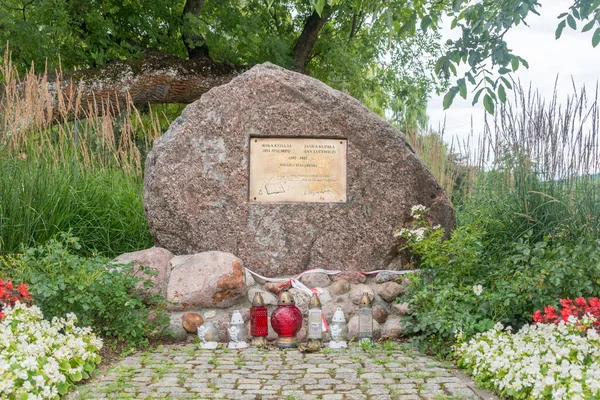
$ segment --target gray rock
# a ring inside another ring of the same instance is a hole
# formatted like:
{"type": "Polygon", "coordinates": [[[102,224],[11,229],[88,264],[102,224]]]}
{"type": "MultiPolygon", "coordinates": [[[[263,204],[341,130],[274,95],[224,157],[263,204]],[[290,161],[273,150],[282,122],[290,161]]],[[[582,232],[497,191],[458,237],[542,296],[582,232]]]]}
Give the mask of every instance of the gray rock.
{"type": "Polygon", "coordinates": [[[182,317],[184,313],[182,312],[170,312],[169,314],[170,324],[169,328],[175,339],[182,340],[186,338],[188,334],[183,326],[183,319],[182,317]]]}
{"type": "Polygon", "coordinates": [[[390,307],[391,311],[395,314],[399,316],[403,316],[408,314],[409,312],[409,304],[407,303],[394,303],[390,305],[390,307]]]}
{"type": "Polygon", "coordinates": [[[385,307],[381,305],[377,304],[373,306],[373,318],[381,324],[383,324],[386,320],[388,316],[388,313],[385,307]]]}
{"type": "Polygon", "coordinates": [[[331,302],[322,306],[324,307],[322,308],[325,318],[328,322],[331,322],[334,312],[341,306],[333,302],[331,302]]]}
{"type": "Polygon", "coordinates": [[[383,337],[396,338],[400,337],[403,331],[402,325],[399,317],[390,316],[384,324],[381,332],[383,337]]]}
{"type": "Polygon", "coordinates": [[[352,303],[358,305],[363,294],[363,293],[367,293],[372,302],[375,297],[375,294],[372,288],[364,284],[360,284],[353,286],[349,294],[349,298],[352,303]]]}
{"type": "Polygon", "coordinates": [[[277,297],[273,294],[264,290],[262,290],[257,288],[253,288],[248,290],[248,299],[251,304],[254,297],[257,292],[260,292],[263,299],[265,305],[277,305],[278,301],[277,297]]]}
{"type": "Polygon", "coordinates": [[[253,286],[257,283],[256,282],[252,274],[246,270],[245,271],[246,286],[253,286]]]}
{"type": "MultiPolygon", "coordinates": [[[[349,337],[353,337],[358,338],[358,315],[353,315],[348,322],[348,329],[349,337]]],[[[373,320],[373,339],[377,339],[381,337],[381,325],[375,320],[373,320]]]]}
{"type": "Polygon", "coordinates": [[[323,287],[319,287],[315,289],[318,289],[320,292],[319,299],[322,305],[326,304],[332,301],[332,297],[328,289],[322,288],[323,287]]]}
{"type": "Polygon", "coordinates": [[[350,283],[346,280],[345,279],[341,279],[332,283],[328,288],[331,293],[335,295],[339,295],[347,293],[350,291],[351,287],[350,283]]]}
{"type": "Polygon", "coordinates": [[[365,275],[361,274],[360,272],[354,271],[345,271],[341,273],[336,275],[332,275],[332,280],[335,281],[341,280],[345,280],[351,283],[352,284],[360,284],[365,283],[366,279],[365,275]]]}
{"type": "Polygon", "coordinates": [[[333,314],[338,307],[342,309],[345,315],[347,320],[348,320],[350,316],[355,314],[359,307],[350,301],[348,293],[340,296],[335,297],[331,302],[323,306],[324,312],[326,312],[326,317],[329,322],[333,314]]]}
{"type": "Polygon", "coordinates": [[[383,271],[379,273],[378,273],[374,279],[373,281],[378,284],[380,284],[391,281],[396,281],[396,280],[399,276],[398,274],[388,271],[383,271]]]}
{"type": "Polygon", "coordinates": [[[308,332],[306,325],[307,324],[303,324],[303,325],[299,331],[297,332],[296,337],[297,341],[302,342],[306,340],[308,332]]]}
{"type": "Polygon", "coordinates": [[[397,256],[397,241],[391,232],[411,221],[410,208],[417,203],[429,207],[428,222],[441,225],[449,235],[455,225],[454,211],[447,195],[411,147],[402,133],[351,97],[313,78],[266,63],[255,67],[224,85],[212,89],[186,108],[164,135],[154,142],[153,149],[146,159],[144,181],[144,203],[146,219],[155,244],[178,254],[189,254],[210,250],[234,253],[257,272],[267,276],[296,274],[313,267],[358,271],[365,269],[385,269],[397,256]],[[347,201],[343,203],[257,203],[248,201],[249,140],[252,136],[263,137],[338,138],[347,140],[346,184],[347,201]]]}
{"type": "Polygon", "coordinates": [[[379,288],[378,294],[386,301],[392,303],[403,291],[403,286],[395,282],[387,282],[382,284],[379,288]]]}
{"type": "Polygon", "coordinates": [[[120,255],[111,262],[117,264],[128,264],[133,262],[135,266],[134,272],[139,275],[140,266],[145,266],[153,270],[157,271],[157,275],[153,276],[148,276],[154,286],[147,292],[153,294],[159,294],[166,298],[167,294],[167,288],[170,272],[170,267],[169,263],[173,256],[169,250],[157,247],[152,248],[120,255]]]}
{"type": "Polygon", "coordinates": [[[293,288],[288,291],[293,295],[295,301],[295,305],[299,308],[303,315],[303,316],[307,316],[311,295],[305,292],[305,291],[293,288]]]}
{"type": "Polygon", "coordinates": [[[224,343],[228,341],[228,329],[230,325],[231,319],[231,313],[226,311],[222,311],[222,312],[218,314],[213,318],[211,322],[213,322],[219,333],[218,341],[224,343]]]}
{"type": "Polygon", "coordinates": [[[309,288],[322,287],[326,287],[330,285],[331,281],[328,275],[324,273],[308,273],[303,275],[300,279],[301,282],[309,288]]]}
{"type": "Polygon", "coordinates": [[[172,303],[167,308],[174,310],[209,307],[224,308],[232,306],[241,295],[245,294],[245,275],[242,263],[237,257],[227,253],[213,251],[185,256],[176,256],[171,259],[171,273],[167,289],[167,297],[172,303]]]}

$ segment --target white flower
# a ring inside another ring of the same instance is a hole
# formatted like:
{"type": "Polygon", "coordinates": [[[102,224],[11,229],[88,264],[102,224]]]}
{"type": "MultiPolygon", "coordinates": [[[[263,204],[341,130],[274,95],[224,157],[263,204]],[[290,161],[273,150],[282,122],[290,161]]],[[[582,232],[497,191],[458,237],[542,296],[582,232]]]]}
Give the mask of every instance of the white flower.
{"type": "Polygon", "coordinates": [[[473,290],[475,294],[475,295],[480,296],[482,294],[483,290],[483,289],[482,285],[475,285],[473,286],[473,290]]]}
{"type": "Polygon", "coordinates": [[[422,240],[424,238],[425,234],[425,228],[418,228],[414,230],[413,231],[413,232],[415,239],[417,242],[422,240]]]}
{"type": "Polygon", "coordinates": [[[103,343],[88,329],[75,328],[76,319],[73,313],[63,318],[53,318],[52,322],[44,320],[41,311],[35,306],[27,307],[23,304],[18,303],[13,307],[3,310],[6,315],[0,322],[0,398],[18,398],[39,399],[52,399],[58,396],[57,383],[73,384],[64,374],[70,372],[79,372],[83,369],[82,365],[69,371],[61,371],[60,365],[65,362],[69,364],[75,357],[95,365],[98,352],[103,343]],[[16,369],[11,369],[11,365],[18,365],[16,369]]]}
{"type": "Polygon", "coordinates": [[[501,394],[511,393],[513,397],[524,398],[582,399],[600,398],[600,336],[596,333],[582,335],[580,326],[562,322],[558,324],[546,324],[526,325],[514,335],[498,324],[491,330],[477,335],[469,341],[454,347],[460,366],[470,369],[479,381],[490,383],[501,394]]]}
{"type": "Polygon", "coordinates": [[[411,216],[416,220],[418,220],[426,213],[427,209],[424,205],[422,205],[418,204],[411,207],[411,216]]]}

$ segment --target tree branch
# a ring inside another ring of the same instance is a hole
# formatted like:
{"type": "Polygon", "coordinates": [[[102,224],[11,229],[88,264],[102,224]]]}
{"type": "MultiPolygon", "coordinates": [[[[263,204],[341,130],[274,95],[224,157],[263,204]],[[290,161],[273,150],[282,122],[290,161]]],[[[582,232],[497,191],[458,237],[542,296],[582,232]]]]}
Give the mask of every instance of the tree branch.
{"type": "Polygon", "coordinates": [[[158,52],[147,51],[143,58],[111,62],[97,68],[60,74],[50,73],[45,83],[50,95],[53,99],[51,114],[54,120],[61,118],[68,119],[89,117],[107,107],[113,110],[125,110],[128,96],[136,107],[154,103],[191,103],[212,88],[226,83],[236,76],[247,70],[246,66],[216,63],[206,57],[183,60],[177,57],[158,52]]]}

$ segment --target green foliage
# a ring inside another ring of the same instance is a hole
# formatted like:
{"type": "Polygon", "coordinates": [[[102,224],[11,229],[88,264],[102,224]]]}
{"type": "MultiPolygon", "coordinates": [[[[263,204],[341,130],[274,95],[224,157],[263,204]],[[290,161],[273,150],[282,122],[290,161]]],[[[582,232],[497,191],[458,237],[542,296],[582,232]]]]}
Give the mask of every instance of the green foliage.
{"type": "Polygon", "coordinates": [[[516,327],[529,322],[534,311],[548,305],[556,305],[558,299],[595,296],[600,289],[600,190],[597,128],[600,116],[596,98],[588,99],[584,90],[568,100],[568,105],[558,110],[556,99],[544,102],[533,92],[517,87],[514,101],[500,106],[496,116],[485,136],[490,142],[480,144],[478,159],[468,160],[473,175],[466,193],[454,197],[458,227],[448,240],[443,240],[441,229],[434,229],[420,219],[399,231],[402,245],[410,249],[413,262],[422,268],[422,273],[411,278],[413,283],[402,300],[410,302],[413,312],[408,318],[410,331],[426,346],[443,350],[453,338],[453,332],[460,328],[469,336],[487,329],[496,321],[516,327]]]}
{"type": "Polygon", "coordinates": [[[481,226],[462,226],[453,232],[449,240],[443,241],[439,230],[435,230],[418,242],[408,243],[414,255],[420,258],[421,273],[412,277],[409,291],[399,300],[409,302],[413,311],[408,318],[408,332],[433,341],[452,341],[455,332],[459,329],[469,336],[489,329],[497,322],[517,326],[530,322],[533,312],[548,304],[556,304],[558,298],[589,296],[600,291],[600,242],[591,238],[580,238],[572,242],[565,242],[549,239],[542,241],[535,241],[527,235],[503,249],[488,245],[485,238],[490,233],[484,231],[481,226]],[[477,294],[477,285],[481,285],[481,294],[477,294]]]}
{"type": "Polygon", "coordinates": [[[153,286],[149,278],[156,273],[144,267],[138,269],[131,265],[111,265],[108,259],[99,256],[87,258],[73,254],[80,247],[78,239],[68,234],[60,234],[59,238],[50,240],[47,244],[23,249],[20,254],[0,258],[0,272],[4,276],[30,283],[30,291],[46,318],[65,315],[70,312],[75,313],[83,326],[92,326],[96,332],[105,336],[125,340],[129,345],[134,346],[146,343],[148,336],[162,330],[167,321],[164,311],[164,300],[159,296],[150,296],[145,293],[153,286]]]}
{"type": "Polygon", "coordinates": [[[0,255],[18,251],[20,245],[30,246],[47,241],[59,232],[70,230],[79,237],[82,247],[79,251],[83,254],[99,253],[112,256],[149,247],[153,244],[143,214],[142,189],[142,179],[118,169],[102,169],[73,167],[71,163],[59,162],[55,164],[50,160],[34,157],[20,158],[0,155],[0,255]]]}
{"type": "Polygon", "coordinates": [[[89,4],[79,0],[39,1],[25,6],[18,0],[0,2],[0,50],[9,41],[14,63],[22,73],[34,62],[38,70],[47,63],[50,70],[58,68],[58,53],[64,70],[82,69],[98,66],[113,60],[139,57],[145,49],[157,50],[184,58],[188,56],[186,47],[204,45],[208,49],[210,58],[218,62],[252,65],[268,61],[287,68],[294,66],[294,49],[309,17],[316,11],[329,20],[318,33],[318,39],[306,62],[306,72],[334,87],[349,93],[383,116],[386,110],[390,110],[392,119],[414,127],[418,124],[424,124],[427,96],[432,90],[443,88],[432,73],[433,62],[440,54],[439,36],[432,28],[438,21],[431,20],[421,26],[429,26],[428,32],[416,28],[417,15],[423,13],[424,1],[411,5],[398,1],[312,1],[300,0],[281,2],[259,0],[220,2],[203,2],[200,14],[184,13],[185,1],[173,2],[163,0],[117,3],[107,0],[89,4]],[[191,38],[197,38],[201,43],[192,43],[191,38]]]}
{"type": "Polygon", "coordinates": [[[9,40],[14,62],[21,68],[27,68],[33,60],[40,70],[47,63],[49,69],[53,70],[59,67],[58,53],[63,68],[67,70],[98,66],[112,60],[129,58],[139,56],[144,49],[164,50],[169,53],[183,55],[185,51],[179,30],[184,3],[165,0],[153,0],[117,2],[110,0],[103,0],[92,2],[80,0],[36,1],[6,0],[0,4],[0,41],[4,47],[9,40]]]}
{"type": "MultiPolygon", "coordinates": [[[[460,91],[462,97],[466,98],[467,84],[471,84],[474,95],[473,104],[478,102],[482,93],[484,107],[488,113],[494,114],[498,102],[506,103],[506,91],[513,88],[507,77],[521,66],[528,68],[527,60],[513,53],[503,36],[512,28],[526,23],[526,19],[532,14],[539,15],[540,2],[525,0],[518,1],[505,0],[478,2],[468,2],[461,0],[454,0],[450,9],[446,10],[452,18],[451,29],[460,29],[462,35],[456,40],[448,40],[445,54],[437,60],[435,72],[448,80],[452,75],[458,78],[457,69],[462,63],[469,69],[449,90],[444,100],[444,108],[448,108],[452,103],[455,94],[460,91]]],[[[568,11],[559,15],[559,21],[555,34],[556,39],[560,38],[565,27],[578,30],[578,20],[585,24],[581,31],[586,32],[596,27],[592,39],[592,46],[596,47],[600,41],[600,0],[576,0],[568,7],[568,11]]],[[[433,18],[438,18],[442,12],[438,9],[430,11],[433,18]]]]}
{"type": "MultiPolygon", "coordinates": [[[[158,50],[185,58],[189,49],[205,45],[213,60],[252,65],[266,60],[288,68],[293,65],[294,49],[309,18],[313,13],[327,20],[307,61],[307,71],[330,85],[347,91],[377,112],[390,109],[395,120],[411,124],[422,121],[427,94],[434,90],[443,90],[451,77],[456,80],[444,100],[444,108],[450,107],[456,93],[466,98],[469,84],[474,94],[474,104],[482,98],[486,110],[493,114],[499,102],[504,103],[512,86],[507,76],[521,66],[528,67],[527,61],[511,51],[503,36],[512,28],[525,23],[531,14],[538,14],[540,2],[529,0],[505,0],[474,2],[459,0],[430,1],[368,0],[295,0],[284,2],[257,0],[238,0],[226,2],[202,2],[200,14],[185,12],[187,1],[149,0],[141,2],[102,0],[91,3],[80,0],[37,1],[5,0],[0,5],[0,44],[10,42],[14,60],[23,72],[33,61],[39,68],[47,63],[51,70],[59,66],[55,54],[60,54],[63,68],[70,70],[97,66],[113,60],[137,57],[146,49],[158,50]],[[443,54],[439,45],[440,21],[445,17],[452,18],[451,28],[462,30],[458,40],[448,40],[443,54]],[[469,68],[463,77],[456,75],[461,63],[469,68]],[[201,39],[197,44],[191,38],[201,39]]],[[[587,32],[595,28],[591,40],[593,48],[600,44],[600,0],[575,0],[561,16],[554,36],[558,39],[566,27],[587,32]]]]}
{"type": "MultiPolygon", "coordinates": [[[[26,247],[44,243],[58,233],[70,231],[80,239],[82,256],[97,253],[110,257],[152,246],[150,235],[143,215],[142,186],[142,165],[154,139],[167,128],[169,122],[180,109],[181,105],[153,106],[142,114],[130,106],[131,114],[114,115],[107,109],[100,116],[75,122],[62,120],[52,124],[46,120],[47,105],[44,100],[51,96],[34,75],[27,75],[23,82],[16,81],[11,65],[7,62],[0,71],[6,82],[0,88],[0,164],[0,255],[17,252],[22,244],[26,247]],[[19,87],[27,89],[23,96],[18,95],[19,87]]],[[[85,114],[81,108],[77,109],[77,102],[58,104],[59,115],[85,114]]]]}

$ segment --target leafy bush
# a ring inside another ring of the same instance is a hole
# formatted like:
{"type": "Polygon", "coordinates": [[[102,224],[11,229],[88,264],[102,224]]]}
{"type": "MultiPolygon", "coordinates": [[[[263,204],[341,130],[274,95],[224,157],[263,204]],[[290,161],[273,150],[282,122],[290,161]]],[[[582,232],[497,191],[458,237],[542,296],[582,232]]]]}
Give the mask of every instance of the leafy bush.
{"type": "Polygon", "coordinates": [[[21,254],[0,259],[0,271],[14,279],[30,282],[31,286],[30,290],[44,314],[50,318],[72,312],[76,314],[83,325],[93,327],[96,332],[113,338],[126,340],[132,346],[145,343],[149,335],[166,325],[166,317],[164,311],[165,300],[159,296],[148,296],[145,291],[153,286],[148,277],[155,272],[145,268],[140,269],[140,276],[136,276],[133,265],[111,265],[107,258],[97,256],[86,258],[73,254],[73,250],[77,250],[79,246],[78,239],[67,234],[62,234],[58,240],[51,240],[45,245],[24,249],[21,254]]]}
{"type": "Polygon", "coordinates": [[[460,329],[468,336],[483,332],[499,322],[517,327],[529,322],[533,311],[549,304],[556,304],[556,298],[587,297],[600,291],[600,248],[597,241],[590,238],[582,237],[573,242],[561,242],[551,238],[535,242],[528,234],[515,241],[499,254],[497,248],[486,246],[484,230],[478,225],[462,225],[453,232],[449,240],[443,240],[443,230],[430,227],[422,219],[415,222],[411,228],[399,231],[398,235],[421,267],[421,272],[411,277],[411,285],[400,301],[407,301],[411,307],[412,313],[405,317],[407,332],[433,343],[440,341],[452,341],[455,332],[460,329]],[[422,234],[408,233],[419,230],[422,234]]]}
{"type": "Polygon", "coordinates": [[[102,341],[95,336],[89,328],[76,328],[77,319],[74,314],[67,314],[66,318],[53,318],[51,322],[44,320],[42,312],[35,306],[28,307],[18,301],[14,306],[6,309],[6,317],[0,321],[0,398],[13,399],[26,399],[30,398],[53,399],[65,393],[73,383],[89,377],[101,360],[98,352],[102,347],[102,341]]]}
{"type": "MultiPolygon", "coordinates": [[[[590,399],[600,397],[600,337],[595,329],[584,331],[574,322],[561,321],[557,324],[546,324],[526,325],[515,334],[498,323],[492,330],[477,335],[469,341],[465,342],[465,335],[460,335],[455,351],[460,366],[468,369],[480,386],[496,390],[501,396],[518,399],[532,398],[539,399],[590,399]]],[[[591,325],[595,319],[584,318],[582,322],[591,325]]]]}

